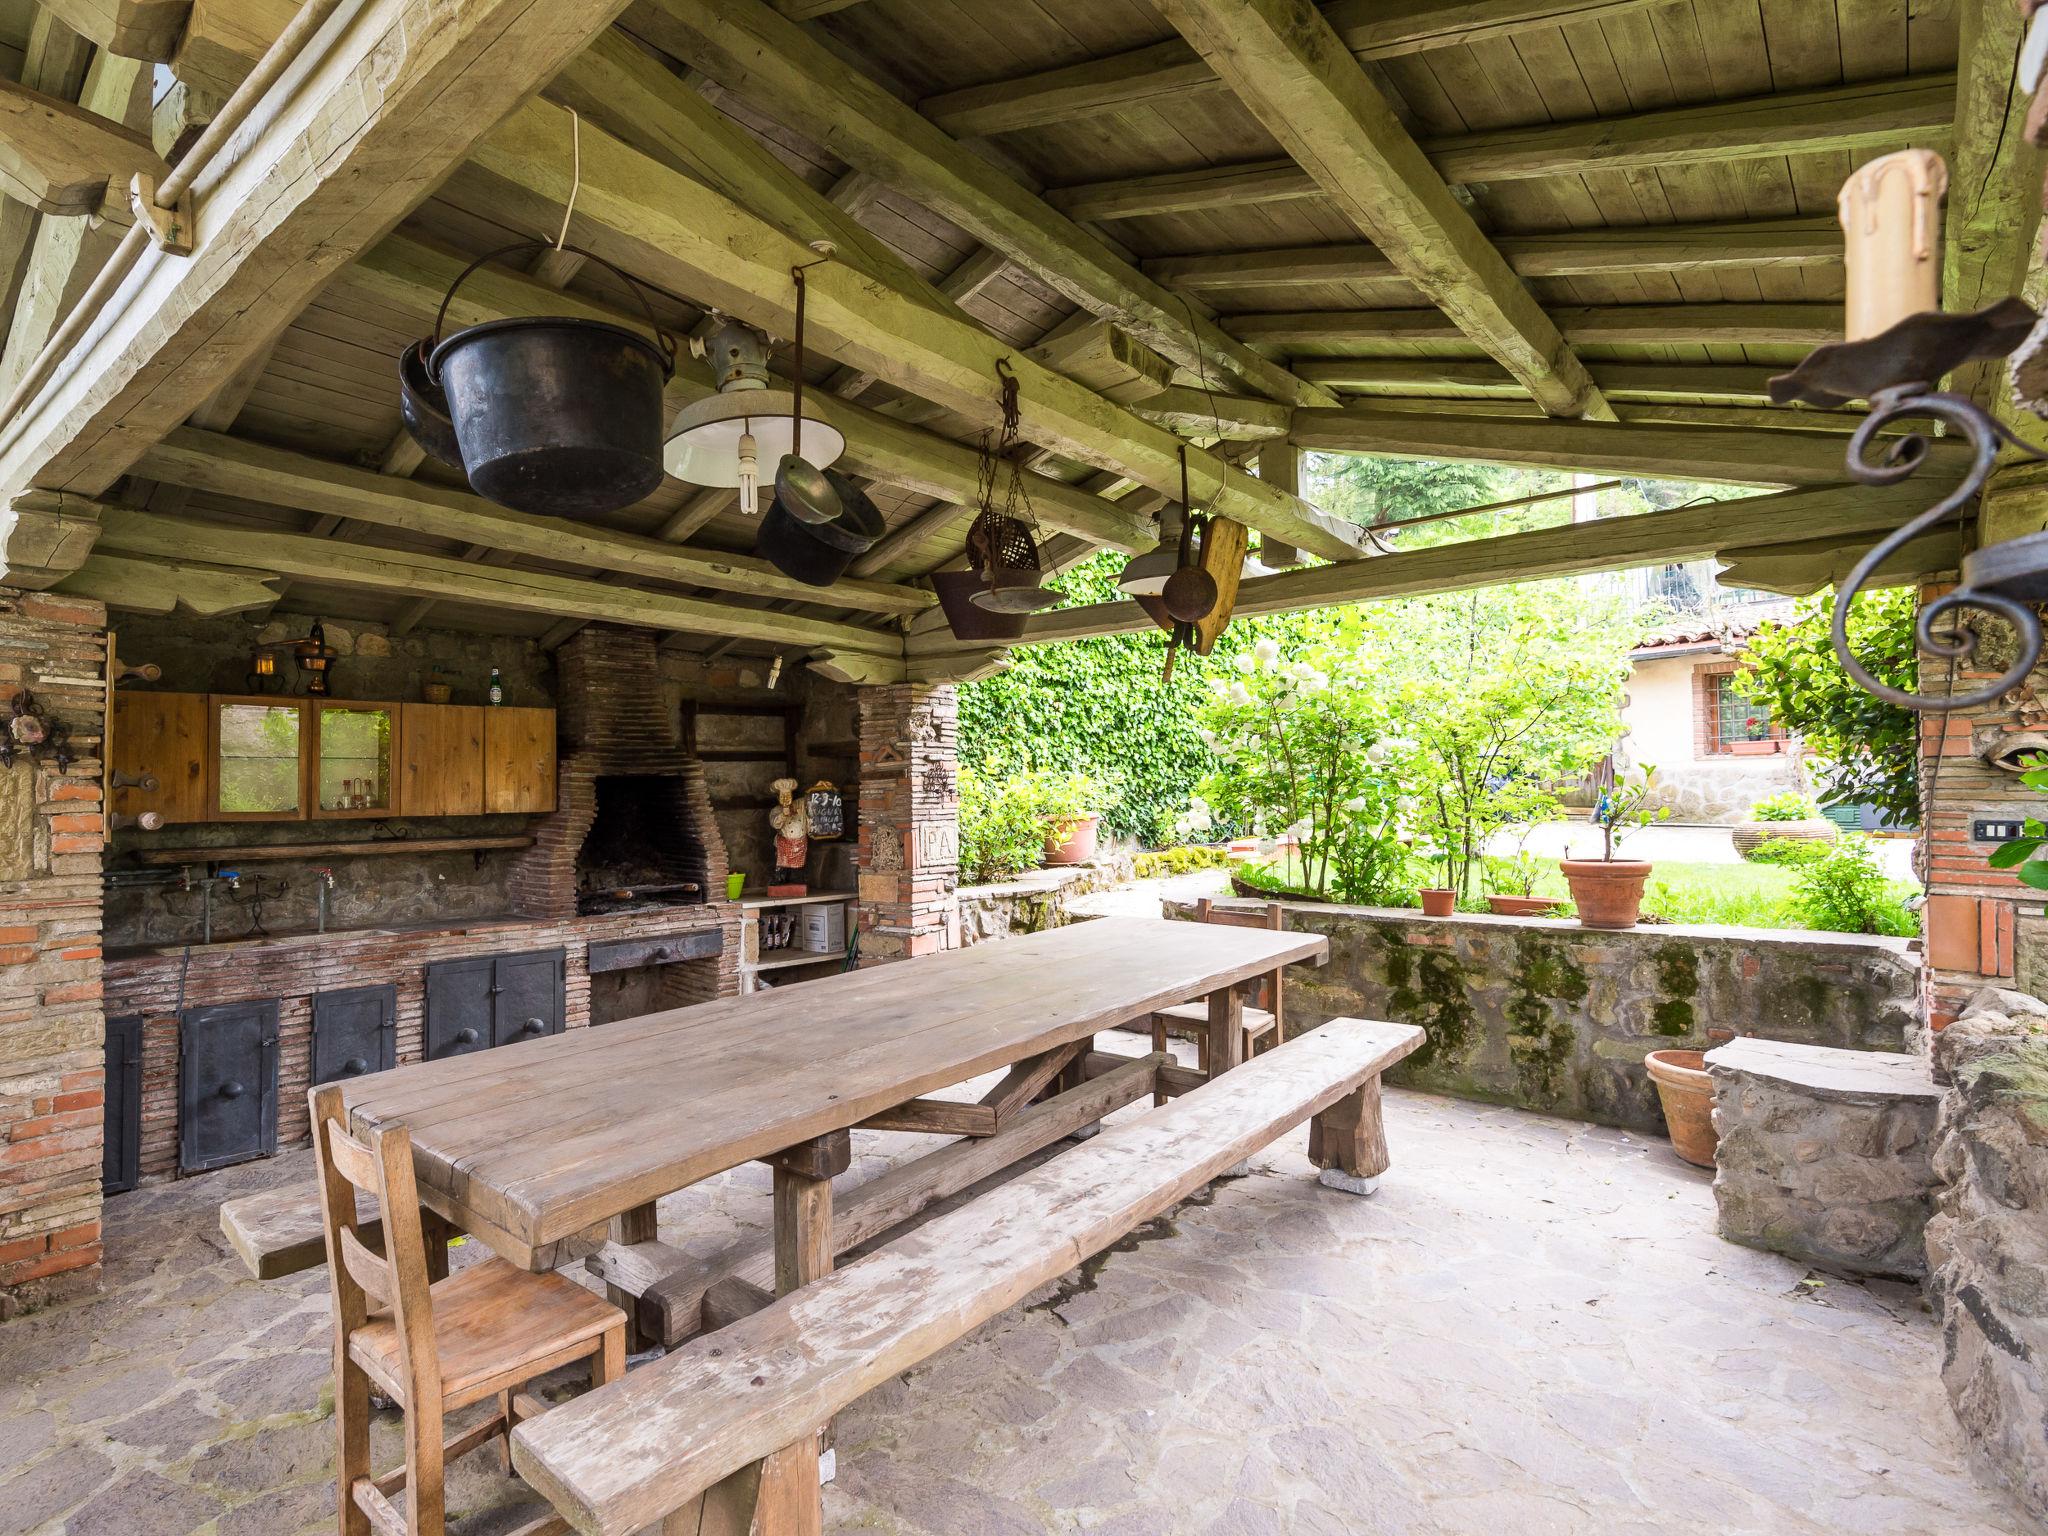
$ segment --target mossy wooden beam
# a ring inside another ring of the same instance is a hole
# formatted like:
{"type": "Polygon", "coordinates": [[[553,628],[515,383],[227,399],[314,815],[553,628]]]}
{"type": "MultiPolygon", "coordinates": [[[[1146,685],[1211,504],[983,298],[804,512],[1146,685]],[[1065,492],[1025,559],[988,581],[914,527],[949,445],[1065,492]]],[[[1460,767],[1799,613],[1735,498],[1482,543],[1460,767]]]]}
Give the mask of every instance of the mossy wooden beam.
{"type": "Polygon", "coordinates": [[[1612,420],[1613,413],[1566,339],[1476,223],[1334,29],[1309,0],[1154,0],[1158,6],[1349,223],[1365,235],[1422,294],[1523,384],[1545,410],[1556,416],[1612,420]]]}

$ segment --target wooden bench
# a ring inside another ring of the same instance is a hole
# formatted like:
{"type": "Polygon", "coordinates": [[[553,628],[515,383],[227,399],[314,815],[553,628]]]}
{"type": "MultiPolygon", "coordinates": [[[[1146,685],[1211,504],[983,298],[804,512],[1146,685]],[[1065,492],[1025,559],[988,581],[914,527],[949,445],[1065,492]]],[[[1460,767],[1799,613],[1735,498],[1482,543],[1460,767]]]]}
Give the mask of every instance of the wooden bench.
{"type": "Polygon", "coordinates": [[[1182,1199],[1308,1119],[1314,1159],[1356,1181],[1375,1179],[1387,1165],[1380,1120],[1379,1075],[1422,1043],[1423,1031],[1413,1026],[1340,1018],[1285,1044],[1158,1109],[1117,1125],[853,1263],[802,1286],[630,1375],[516,1429],[512,1456],[518,1472],[585,1536],[626,1536],[665,1519],[664,1532],[812,1536],[820,1530],[817,1431],[864,1393],[933,1354],[1182,1199]]]}
{"type": "MultiPolygon", "coordinates": [[[[290,1184],[223,1202],[218,1211],[221,1231],[253,1277],[264,1280],[279,1278],[326,1265],[324,1226],[318,1184],[290,1184]]],[[[381,1241],[381,1223],[376,1218],[375,1200],[360,1197],[358,1207],[365,1239],[381,1241]]]]}

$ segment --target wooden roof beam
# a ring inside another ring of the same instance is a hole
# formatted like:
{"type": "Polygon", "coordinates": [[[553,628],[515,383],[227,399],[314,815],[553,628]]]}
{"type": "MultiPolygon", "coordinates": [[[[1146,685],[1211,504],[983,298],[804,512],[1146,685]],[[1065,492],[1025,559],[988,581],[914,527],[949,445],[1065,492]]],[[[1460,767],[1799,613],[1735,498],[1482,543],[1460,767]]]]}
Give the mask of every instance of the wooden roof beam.
{"type": "Polygon", "coordinates": [[[111,202],[125,212],[129,180],[137,173],[160,176],[165,170],[147,135],[82,105],[52,97],[14,82],[0,79],[0,193],[48,215],[101,217],[111,202]]]}
{"type": "Polygon", "coordinates": [[[234,149],[202,170],[194,187],[201,241],[190,257],[146,249],[110,298],[103,321],[82,336],[21,411],[0,426],[0,489],[33,484],[97,495],[254,355],[339,269],[428,195],[493,124],[562,68],[616,14],[619,0],[478,0],[452,10],[441,0],[364,0],[342,12],[241,128],[234,149]]]}
{"type": "MultiPolygon", "coordinates": [[[[1841,336],[1841,305],[1827,301],[1557,307],[1549,313],[1561,332],[1572,345],[1764,344],[1807,348],[1841,336]]],[[[1371,311],[1305,311],[1223,316],[1224,325],[1249,344],[1274,347],[1387,343],[1457,343],[1469,340],[1459,326],[1434,309],[1394,309],[1371,311]]]]}
{"type": "Polygon", "coordinates": [[[1558,329],[1480,230],[1329,23],[1305,0],[1155,0],[1161,10],[1344,215],[1433,303],[1521,381],[1544,410],[1558,416],[1611,420],[1614,414],[1558,329]]]}
{"type": "MultiPolygon", "coordinates": [[[[1711,163],[1808,151],[1889,148],[1948,134],[1956,100],[1954,75],[1939,74],[1654,111],[1623,117],[1497,130],[1422,142],[1421,149],[1445,180],[1457,184],[1562,176],[1680,164],[1711,163]]],[[[1045,200],[1077,220],[1102,221],[1323,196],[1310,171],[1291,159],[1242,162],[1053,188],[1045,200]]]]}
{"type": "Polygon", "coordinates": [[[106,50],[123,56],[158,62],[169,60],[191,10],[191,0],[38,0],[40,4],[75,32],[106,50]]]}
{"type": "MultiPolygon", "coordinates": [[[[1291,441],[1311,451],[1438,461],[1462,461],[1746,485],[1824,485],[1845,480],[1843,441],[1834,433],[1728,428],[1703,429],[1671,426],[1422,414],[1352,408],[1335,411],[1303,409],[1295,413],[1291,441]]],[[[1967,447],[1954,439],[1936,439],[1928,445],[1931,463],[1958,466],[1969,456],[1967,447]]]]}
{"type": "MultiPolygon", "coordinates": [[[[978,488],[978,451],[973,447],[841,398],[807,392],[807,400],[848,439],[839,469],[952,501],[972,500],[978,488]]],[[[467,258],[403,236],[391,236],[365,255],[349,273],[349,282],[373,292],[390,307],[429,319],[467,258]]],[[[643,318],[569,291],[555,292],[527,276],[487,267],[466,282],[449,314],[449,324],[468,325],[515,315],[550,311],[638,328],[643,318]]],[[[1152,547],[1150,526],[1116,504],[1077,487],[1040,475],[1028,483],[1041,522],[1129,552],[1152,547]]],[[[681,541],[725,507],[733,493],[708,489],[685,504],[660,534],[663,539],[681,541]]],[[[672,412],[712,392],[704,365],[682,356],[665,398],[672,412]]]]}
{"type": "MultiPolygon", "coordinates": [[[[1030,359],[970,322],[845,264],[828,262],[809,270],[807,322],[817,350],[990,426],[999,417],[1002,388],[995,364],[1005,358],[1019,381],[1023,436],[1054,451],[1160,488],[1178,485],[1178,438],[1030,359]]],[[[792,269],[812,253],[720,194],[586,125],[575,235],[579,242],[653,281],[779,335],[793,326],[792,269]]],[[[565,109],[534,101],[494,131],[471,158],[464,180],[510,218],[541,226],[556,217],[569,196],[569,168],[559,150],[569,136],[565,109]]],[[[1255,480],[1200,449],[1188,457],[1195,493],[1227,515],[1333,559],[1357,552],[1356,529],[1255,480]]],[[[858,409],[824,396],[823,409],[858,409]]]]}
{"type": "Polygon", "coordinates": [[[202,524],[102,504],[96,553],[200,562],[267,578],[281,575],[349,589],[441,599],[558,618],[568,616],[716,636],[736,636],[792,646],[815,646],[895,658],[902,653],[898,632],[763,611],[727,601],[713,601],[572,577],[465,562],[461,559],[341,543],[306,534],[202,524]]]}
{"type": "MultiPolygon", "coordinates": [[[[1843,241],[1835,219],[1799,218],[1748,223],[1687,224],[1564,232],[1533,236],[1496,236],[1493,242],[1517,275],[1525,278],[1707,270],[1729,268],[1840,267],[1843,241]]],[[[1399,269],[1370,244],[1352,243],[1154,258],[1142,262],[1143,271],[1170,287],[1191,292],[1257,287],[1306,286],[1345,282],[1401,280],[1399,269]]]]}
{"type": "MultiPolygon", "coordinates": [[[[1576,523],[1250,578],[1239,584],[1236,615],[1255,616],[1666,564],[1794,540],[1809,548],[1822,540],[1855,541],[1896,527],[1938,491],[1926,485],[1903,484],[1885,487],[1840,485],[1599,520],[1596,526],[1576,523]]],[[[1043,644],[1107,634],[1157,632],[1151,618],[1135,602],[1113,602],[1033,614],[1016,645],[1043,644]]],[[[905,647],[914,662],[970,648],[942,629],[911,636],[905,647]]]]}
{"type": "MultiPolygon", "coordinates": [[[[1225,88],[1205,59],[1185,40],[1176,38],[1117,54],[924,98],[919,109],[947,132],[961,137],[997,134],[1166,103],[1188,95],[1225,88]]],[[[1432,49],[1510,37],[1518,32],[1641,9],[1645,0],[1380,0],[1339,0],[1322,11],[1346,47],[1362,60],[1409,56],[1432,49]]]]}
{"type": "Polygon", "coordinates": [[[762,559],[695,550],[586,523],[516,512],[467,493],[358,468],[212,432],[182,427],[144,453],[137,471],[166,484],[467,543],[479,551],[466,559],[484,559],[493,552],[573,564],[702,588],[766,598],[786,598],[889,615],[913,615],[931,606],[936,598],[919,589],[878,582],[844,581],[826,590],[795,581],[762,559]]]}
{"type": "Polygon", "coordinates": [[[917,111],[847,64],[815,37],[757,0],[638,0],[625,19],[627,29],[742,95],[757,107],[862,170],[956,223],[1072,302],[1114,323],[1182,366],[1207,370],[1219,384],[1241,379],[1243,389],[1295,404],[1329,404],[1329,397],[1225,336],[1206,316],[1146,277],[1100,237],[1075,225],[1034,193],[919,115],[917,111]]]}
{"type": "MultiPolygon", "coordinates": [[[[1301,359],[1295,366],[1301,374],[1334,389],[1384,391],[1395,395],[1524,397],[1520,384],[1506,370],[1487,360],[1405,358],[1301,359]]],[[[1739,364],[1593,363],[1587,364],[1596,382],[1611,399],[1663,399],[1704,400],[1735,404],[1756,404],[1768,399],[1767,380],[1783,369],[1739,364]]]]}

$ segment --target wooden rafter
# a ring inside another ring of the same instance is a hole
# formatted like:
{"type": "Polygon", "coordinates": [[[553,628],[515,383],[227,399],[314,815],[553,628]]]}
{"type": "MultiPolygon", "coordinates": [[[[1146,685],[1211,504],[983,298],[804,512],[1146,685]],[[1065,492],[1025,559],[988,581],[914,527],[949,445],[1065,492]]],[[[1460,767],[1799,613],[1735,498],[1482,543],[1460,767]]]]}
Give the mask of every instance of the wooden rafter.
{"type": "MultiPolygon", "coordinates": [[[[845,264],[827,263],[810,270],[808,324],[817,350],[992,426],[1003,394],[995,363],[1005,358],[1018,380],[1022,434],[1041,446],[1161,488],[1178,485],[1178,439],[995,340],[979,327],[845,264]]],[[[793,326],[792,269],[812,254],[730,200],[587,126],[582,132],[582,179],[575,209],[582,243],[661,284],[774,333],[787,334],[793,326]]],[[[462,183],[520,221],[539,227],[558,215],[569,194],[569,169],[558,149],[569,138],[565,111],[534,101],[491,134],[472,157],[462,183]]],[[[1198,448],[1189,452],[1191,482],[1220,512],[1334,559],[1357,552],[1349,528],[1298,499],[1273,491],[1198,448]]]]}
{"type": "MultiPolygon", "coordinates": [[[[1490,417],[1467,418],[1430,410],[1419,414],[1362,408],[1333,411],[1298,410],[1290,439],[1298,446],[1314,451],[1432,460],[1468,461],[1747,485],[1828,485],[1844,480],[1843,445],[1838,434],[1730,427],[1723,429],[1490,417]]],[[[1960,466],[1968,450],[1953,439],[1931,441],[1928,453],[1935,463],[1960,466]]]]}
{"type": "MultiPolygon", "coordinates": [[[[997,134],[1169,102],[1176,98],[1224,88],[1211,67],[1185,40],[1174,38],[1138,49],[928,97],[919,109],[950,133],[961,136],[997,134]]],[[[1523,31],[1642,9],[1647,0],[1339,0],[1322,11],[1347,48],[1363,60],[1395,58],[1438,48],[1505,39],[1523,31]]]]}
{"type": "MultiPolygon", "coordinates": [[[[1566,339],[1575,345],[1690,345],[1718,343],[1810,347],[1841,335],[1841,305],[1833,303],[1791,301],[1753,303],[1665,304],[1553,307],[1549,313],[1566,339]]],[[[1253,345],[1281,346],[1468,341],[1466,334],[1447,317],[1432,309],[1413,308],[1363,311],[1300,311],[1225,316],[1223,321],[1232,332],[1253,345]]]]}
{"type": "Polygon", "coordinates": [[[172,57],[174,45],[185,27],[191,0],[40,0],[41,4],[75,32],[107,50],[123,56],[161,62],[172,57]]]}
{"type": "MultiPolygon", "coordinates": [[[[1893,528],[1928,501],[1927,485],[1872,487],[1839,485],[1541,529],[1246,579],[1238,586],[1237,615],[1252,616],[1670,563],[1713,556],[1720,550],[1854,538],[1893,528]]],[[[1134,602],[1114,602],[1032,615],[1018,644],[1041,644],[1105,634],[1148,632],[1156,626],[1134,602]]],[[[905,646],[912,659],[968,650],[942,629],[912,635],[905,646]]]]}
{"type": "MultiPolygon", "coordinates": [[[[79,94],[92,50],[91,44],[44,8],[36,9],[20,71],[20,84],[61,100],[72,100],[79,94]]],[[[39,216],[32,207],[0,196],[0,336],[10,324],[27,271],[30,251],[39,216]]]]}
{"type": "MultiPolygon", "coordinates": [[[[1403,396],[1522,396],[1523,390],[1511,374],[1488,360],[1362,357],[1334,359],[1303,359],[1295,365],[1300,374],[1335,389],[1380,391],[1403,396]]],[[[1760,403],[1768,398],[1767,380],[1784,369],[1742,364],[1611,363],[1595,361],[1588,365],[1596,382],[1610,399],[1685,399],[1741,404],[1760,403]]]]}
{"type": "Polygon", "coordinates": [[[129,180],[135,174],[161,175],[164,169],[147,136],[85,106],[46,95],[17,83],[0,80],[0,193],[46,214],[83,217],[104,215],[111,199],[116,209],[125,205],[129,180]]]}
{"type": "Polygon", "coordinates": [[[1351,224],[1371,240],[1432,303],[1527,387],[1534,399],[1553,415],[1608,420],[1614,415],[1562,335],[1457,199],[1334,29],[1307,0],[1157,0],[1159,7],[1351,224]]]}
{"type": "Polygon", "coordinates": [[[20,413],[0,426],[0,488],[34,484],[98,494],[261,348],[337,270],[425,197],[493,124],[574,56],[616,14],[618,0],[481,0],[451,12],[440,0],[361,0],[311,45],[319,55],[269,94],[235,139],[235,152],[205,167],[194,186],[204,237],[189,258],[147,249],[112,296],[106,323],[84,334],[20,413]]]}
{"type": "Polygon", "coordinates": [[[628,28],[727,86],[853,165],[947,217],[1078,305],[1113,322],[1177,362],[1290,403],[1328,404],[1328,398],[1225,336],[1201,313],[1150,280],[1097,236],[1076,226],[1032,192],[945,133],[759,0],[638,0],[627,16],[628,28]]]}
{"type": "MultiPolygon", "coordinates": [[[[1477,183],[1727,161],[1805,151],[1889,148],[1947,133],[1955,104],[1955,77],[1943,73],[1577,122],[1500,130],[1427,141],[1420,147],[1443,178],[1454,183],[1477,183]]],[[[1229,163],[1191,170],[1124,177],[1051,189],[1046,200],[1076,219],[1101,221],[1322,196],[1322,189],[1308,169],[1292,159],[1229,163]]]]}

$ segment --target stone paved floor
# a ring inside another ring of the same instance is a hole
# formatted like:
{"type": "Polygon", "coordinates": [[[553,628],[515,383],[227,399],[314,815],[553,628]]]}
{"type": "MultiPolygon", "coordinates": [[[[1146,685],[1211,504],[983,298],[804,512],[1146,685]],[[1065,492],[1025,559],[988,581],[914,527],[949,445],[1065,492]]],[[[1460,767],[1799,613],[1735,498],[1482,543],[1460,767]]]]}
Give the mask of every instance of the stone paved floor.
{"type": "MultiPolygon", "coordinates": [[[[1911,1289],[1811,1283],[1796,1267],[1716,1240],[1708,1182],[1655,1142],[1506,1110],[1399,1094],[1388,1111],[1396,1164],[1377,1197],[1360,1201],[1313,1185],[1301,1133],[1127,1243],[862,1401],[839,1420],[839,1479],[826,1493],[828,1529],[937,1536],[1403,1533],[1922,1533],[1958,1536],[2025,1531],[2000,1493],[1972,1477],[1935,1379],[1936,1331],[1911,1289]]],[[[106,1295],[0,1326],[0,1531],[83,1536],[277,1536],[332,1527],[324,1275],[255,1284],[226,1256],[213,1219],[220,1198],[307,1173],[304,1153],[112,1200],[106,1295]]],[[[663,1236],[711,1248],[766,1217],[766,1176],[750,1168],[663,1204],[663,1236]]],[[[460,1530],[500,1534],[531,1512],[487,1451],[460,1462],[449,1487],[460,1530]]],[[[919,1142],[861,1136],[863,1174],[919,1142]]],[[[395,1428],[383,1422],[381,1467],[397,1456],[395,1428]]]]}

